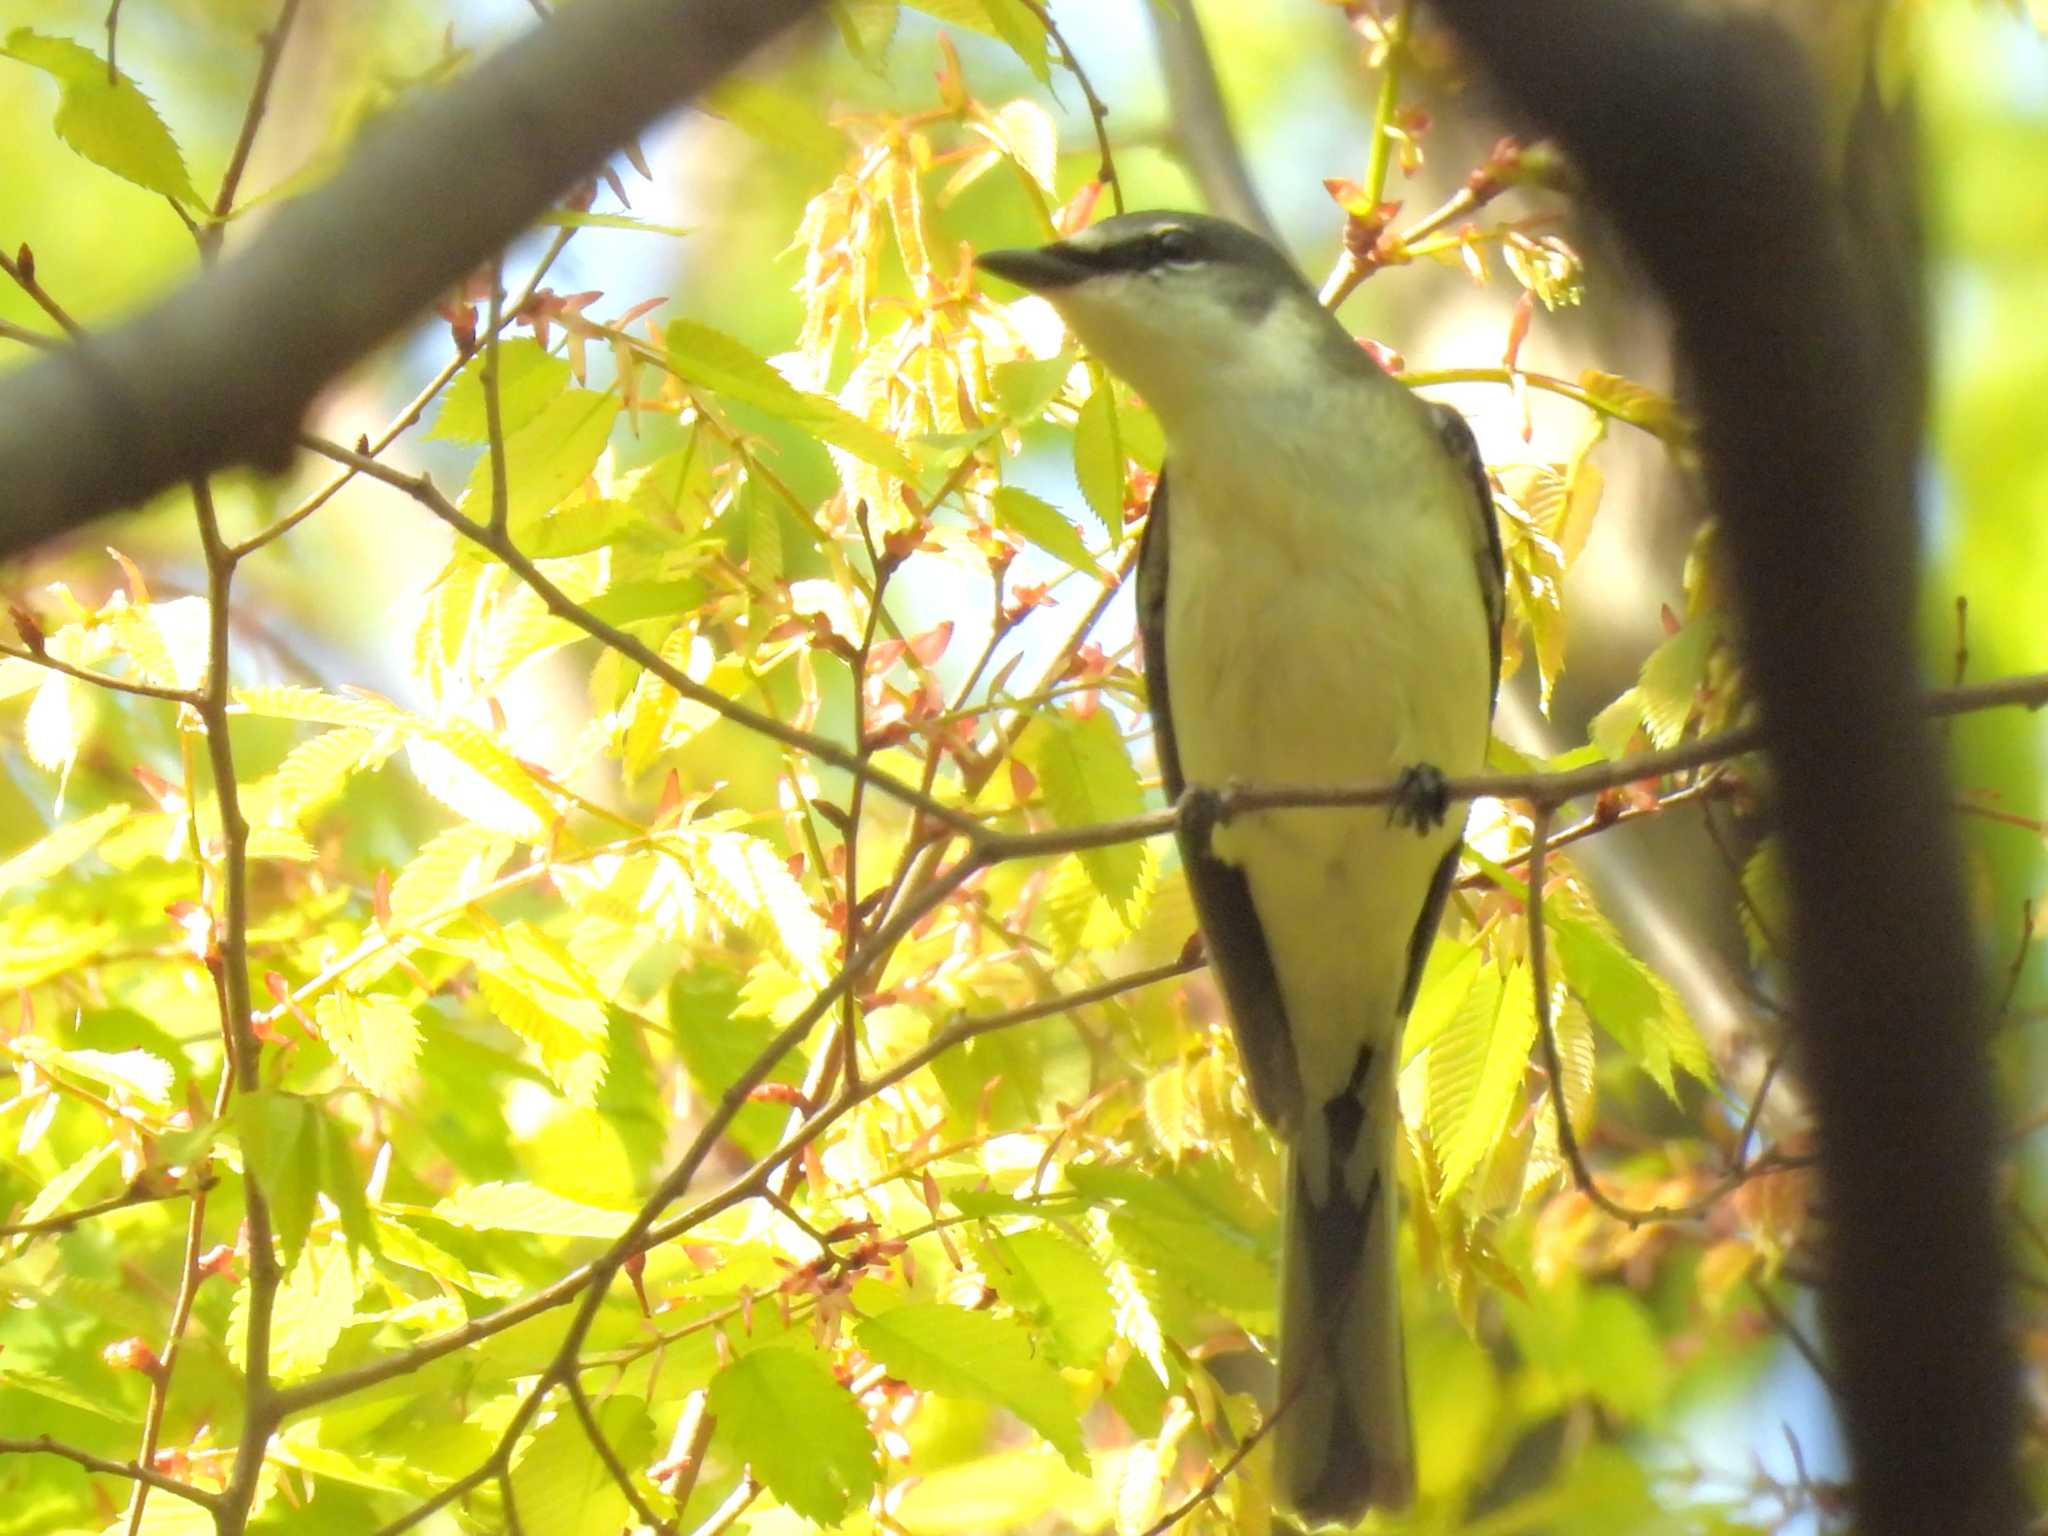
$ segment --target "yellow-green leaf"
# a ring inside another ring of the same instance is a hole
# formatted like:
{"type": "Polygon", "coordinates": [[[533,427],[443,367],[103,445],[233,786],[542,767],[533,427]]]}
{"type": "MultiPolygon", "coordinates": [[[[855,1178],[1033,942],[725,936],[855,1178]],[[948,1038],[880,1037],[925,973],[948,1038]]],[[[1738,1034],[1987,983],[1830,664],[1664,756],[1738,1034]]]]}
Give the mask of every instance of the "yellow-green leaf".
{"type": "Polygon", "coordinates": [[[1010,1411],[1036,1431],[1078,1470],[1087,1466],[1074,1399],[1056,1371],[1034,1353],[1030,1336],[1016,1320],[937,1303],[910,1303],[864,1320],[855,1331],[856,1342],[891,1373],[915,1387],[947,1396],[983,1401],[1010,1411]]]}
{"type": "Polygon", "coordinates": [[[388,997],[359,998],[345,993],[330,993],[319,1000],[315,1017],[322,1038],[355,1079],[378,1097],[395,1098],[411,1085],[420,1048],[419,1025],[412,1012],[388,997]]]}
{"type": "Polygon", "coordinates": [[[706,1404],[735,1459],[744,1462],[775,1498],[806,1519],[829,1528],[867,1497],[877,1482],[874,1442],[859,1404],[815,1354],[797,1347],[769,1346],[742,1355],[713,1379],[706,1404]]]}
{"type": "Polygon", "coordinates": [[[72,41],[19,28],[10,33],[0,52],[47,73],[58,82],[62,94],[54,123],[56,133],[80,155],[136,185],[188,205],[197,203],[178,144],[151,103],[124,71],[110,72],[105,58],[72,41]]]}

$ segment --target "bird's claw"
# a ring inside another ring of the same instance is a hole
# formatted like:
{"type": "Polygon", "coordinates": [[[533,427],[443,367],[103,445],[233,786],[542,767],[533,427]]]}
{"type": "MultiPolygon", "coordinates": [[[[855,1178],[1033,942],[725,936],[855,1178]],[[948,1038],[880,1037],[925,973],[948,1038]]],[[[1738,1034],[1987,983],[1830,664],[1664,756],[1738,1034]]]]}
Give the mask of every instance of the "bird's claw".
{"type": "Polygon", "coordinates": [[[1184,792],[1181,807],[1181,830],[1187,846],[1200,856],[1207,856],[1211,853],[1213,830],[1226,819],[1224,793],[1206,785],[1189,785],[1184,792]]]}
{"type": "Polygon", "coordinates": [[[1398,778],[1394,797],[1389,804],[1388,820],[1391,824],[1409,827],[1422,836],[1444,825],[1449,807],[1448,780],[1434,764],[1422,763],[1404,768],[1398,778]]]}

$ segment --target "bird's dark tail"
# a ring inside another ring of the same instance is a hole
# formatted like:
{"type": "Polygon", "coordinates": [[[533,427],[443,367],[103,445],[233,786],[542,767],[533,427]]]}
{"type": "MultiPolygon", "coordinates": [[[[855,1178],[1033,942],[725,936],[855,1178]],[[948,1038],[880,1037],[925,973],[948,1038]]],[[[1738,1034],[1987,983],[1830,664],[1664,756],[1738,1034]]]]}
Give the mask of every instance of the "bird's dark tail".
{"type": "Polygon", "coordinates": [[[1308,1525],[1353,1525],[1371,1508],[1404,1508],[1414,1497],[1414,1466],[1397,1283],[1396,1251],[1395,1112],[1390,1072],[1382,1082],[1361,1084],[1374,1109],[1349,1125],[1312,1121],[1299,1129],[1287,1155],[1286,1246],[1283,1260],[1279,1418],[1274,1430],[1277,1497],[1308,1525]],[[1348,1157],[1332,1143],[1349,1140],[1348,1157]]]}

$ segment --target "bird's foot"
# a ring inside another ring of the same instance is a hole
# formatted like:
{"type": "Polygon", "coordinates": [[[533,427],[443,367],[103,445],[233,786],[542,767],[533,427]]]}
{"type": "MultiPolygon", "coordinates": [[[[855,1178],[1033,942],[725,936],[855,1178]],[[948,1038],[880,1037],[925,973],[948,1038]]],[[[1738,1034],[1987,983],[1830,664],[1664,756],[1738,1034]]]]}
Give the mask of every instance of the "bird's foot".
{"type": "Polygon", "coordinates": [[[1190,785],[1184,791],[1181,803],[1181,833],[1187,847],[1200,856],[1206,857],[1211,854],[1214,829],[1226,819],[1225,793],[1205,785],[1190,785]]]}
{"type": "Polygon", "coordinates": [[[1398,779],[1395,796],[1389,804],[1389,823],[1413,828],[1421,836],[1444,825],[1449,807],[1448,781],[1440,769],[1430,763],[1419,763],[1403,769],[1398,779]]]}

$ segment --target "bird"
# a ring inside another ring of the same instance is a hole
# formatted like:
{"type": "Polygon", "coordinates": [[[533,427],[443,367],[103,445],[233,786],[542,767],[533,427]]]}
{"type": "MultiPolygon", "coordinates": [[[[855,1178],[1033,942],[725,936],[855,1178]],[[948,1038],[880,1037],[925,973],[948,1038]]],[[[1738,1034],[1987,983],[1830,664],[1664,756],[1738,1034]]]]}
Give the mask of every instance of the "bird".
{"type": "Polygon", "coordinates": [[[1285,1145],[1277,1388],[1272,1429],[1276,1500],[1309,1527],[1354,1525],[1368,1510],[1411,1504],[1416,1480],[1396,1263],[1399,1038],[1457,869],[1466,810],[1451,818],[1447,780],[1484,767],[1500,673],[1505,571],[1489,482],[1469,426],[1455,409],[1423,400],[1379,367],[1276,245],[1231,221],[1184,211],[1122,213],[1040,247],[981,253],[979,268],[1047,301],[1081,345],[1157,414],[1166,448],[1137,560],[1138,631],[1164,791],[1187,806],[1176,831],[1198,923],[1233,1029],[1253,1106],[1285,1145]],[[1263,809],[1225,815],[1227,791],[1245,785],[1374,785],[1399,786],[1390,806],[1263,809]]]}

